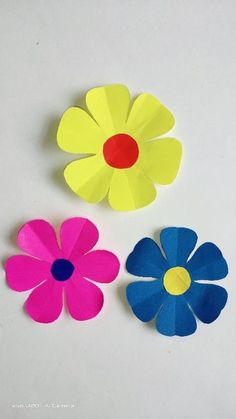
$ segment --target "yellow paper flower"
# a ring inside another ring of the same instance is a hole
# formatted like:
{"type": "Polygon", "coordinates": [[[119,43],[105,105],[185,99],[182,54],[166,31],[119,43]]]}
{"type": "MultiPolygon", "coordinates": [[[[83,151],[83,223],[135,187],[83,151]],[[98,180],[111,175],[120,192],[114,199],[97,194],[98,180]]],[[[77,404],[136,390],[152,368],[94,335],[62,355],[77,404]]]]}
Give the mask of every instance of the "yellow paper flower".
{"type": "Polygon", "coordinates": [[[83,199],[91,203],[97,203],[103,200],[107,194],[110,206],[114,209],[122,211],[134,210],[146,206],[156,198],[156,191],[153,182],[163,185],[170,184],[176,177],[180,163],[182,151],[181,143],[173,138],[156,138],[166,133],[174,126],[174,118],[171,112],[153,96],[146,93],[139,95],[131,106],[129,90],[126,86],[116,84],[92,89],[86,94],[86,103],[89,113],[78,107],[71,107],[64,113],[60,122],[57,135],[58,145],[65,151],[78,154],[90,154],[92,155],[72,162],[65,169],[64,174],[66,181],[72,190],[83,199]]]}

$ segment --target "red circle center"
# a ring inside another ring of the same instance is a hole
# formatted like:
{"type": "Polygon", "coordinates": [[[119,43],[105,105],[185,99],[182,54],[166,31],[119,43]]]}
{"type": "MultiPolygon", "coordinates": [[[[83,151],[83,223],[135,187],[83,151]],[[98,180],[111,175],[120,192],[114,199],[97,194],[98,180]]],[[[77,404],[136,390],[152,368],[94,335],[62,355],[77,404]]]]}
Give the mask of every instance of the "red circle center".
{"type": "Polygon", "coordinates": [[[128,168],[134,165],[138,158],[139,152],[137,143],[129,134],[120,133],[111,137],[104,143],[103,150],[104,157],[107,163],[112,167],[121,169],[128,168]]]}

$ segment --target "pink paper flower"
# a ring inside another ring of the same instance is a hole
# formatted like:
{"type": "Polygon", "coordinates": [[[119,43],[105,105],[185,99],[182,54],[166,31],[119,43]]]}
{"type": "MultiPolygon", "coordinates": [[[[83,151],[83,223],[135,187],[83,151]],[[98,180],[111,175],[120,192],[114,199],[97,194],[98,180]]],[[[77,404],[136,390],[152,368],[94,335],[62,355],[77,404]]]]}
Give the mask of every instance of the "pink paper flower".
{"type": "Polygon", "coordinates": [[[44,220],[32,220],[23,225],[18,233],[17,242],[19,247],[29,255],[16,255],[9,258],[6,264],[6,273],[8,285],[15,291],[25,291],[36,287],[31,293],[25,303],[25,310],[33,320],[42,323],[47,323],[55,321],[61,313],[63,305],[63,294],[65,293],[67,307],[72,317],[77,320],[87,320],[96,316],[102,308],[104,299],[102,291],[90,280],[102,283],[108,283],[114,280],[118,274],[120,265],[117,257],[111,252],[104,250],[91,250],[98,241],[99,234],[95,225],[86,218],[70,218],[62,223],[60,231],[60,237],[61,247],[58,243],[55,232],[52,226],[44,220]]]}

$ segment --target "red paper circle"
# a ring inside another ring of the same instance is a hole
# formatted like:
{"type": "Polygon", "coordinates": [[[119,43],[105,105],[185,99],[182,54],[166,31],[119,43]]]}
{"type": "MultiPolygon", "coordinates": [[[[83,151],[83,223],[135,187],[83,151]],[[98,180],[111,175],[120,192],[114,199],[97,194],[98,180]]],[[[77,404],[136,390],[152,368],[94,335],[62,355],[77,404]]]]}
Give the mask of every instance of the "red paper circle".
{"type": "Polygon", "coordinates": [[[138,158],[139,152],[137,143],[129,134],[120,133],[111,137],[104,143],[103,150],[104,157],[107,163],[111,166],[115,168],[123,169],[128,168],[134,165],[138,158]]]}

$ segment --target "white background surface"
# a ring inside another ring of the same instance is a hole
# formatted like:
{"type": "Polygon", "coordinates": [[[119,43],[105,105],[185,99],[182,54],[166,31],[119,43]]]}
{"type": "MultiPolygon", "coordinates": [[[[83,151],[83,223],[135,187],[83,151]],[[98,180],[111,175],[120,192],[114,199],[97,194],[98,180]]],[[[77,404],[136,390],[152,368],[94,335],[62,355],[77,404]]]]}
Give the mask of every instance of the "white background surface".
{"type": "Polygon", "coordinates": [[[79,215],[88,217],[96,223],[101,233],[99,247],[112,250],[120,256],[122,267],[133,245],[144,236],[151,236],[166,225],[189,226],[198,231],[199,243],[212,240],[222,249],[230,267],[230,275],[222,283],[230,293],[228,303],[220,318],[210,326],[199,323],[197,333],[187,338],[169,338],[159,335],[150,327],[138,321],[124,303],[124,288],[131,279],[123,268],[117,281],[104,287],[106,307],[98,317],[88,322],[80,323],[73,320],[65,312],[55,324],[41,325],[33,322],[24,313],[22,307],[28,293],[15,293],[6,287],[3,268],[1,272],[0,309],[1,340],[0,345],[1,417],[5,419],[23,418],[134,419],[234,419],[236,415],[236,292],[235,251],[236,237],[235,218],[236,98],[236,4],[234,0],[162,0],[123,0],[63,0],[1,0],[1,42],[0,142],[1,192],[0,249],[2,262],[17,251],[15,236],[17,228],[28,219],[43,217],[58,226],[63,219],[79,215]],[[127,84],[133,95],[146,91],[158,96],[174,113],[177,123],[172,134],[183,141],[184,157],[180,175],[172,186],[159,188],[159,197],[153,205],[133,213],[115,213],[106,205],[92,206],[80,201],[64,184],[62,167],[74,157],[58,150],[55,140],[58,121],[66,107],[80,103],[85,92],[92,87],[115,82],[127,84]],[[45,407],[49,404],[71,404],[75,407],[45,407]],[[38,408],[27,408],[30,403],[39,404],[38,408]]]}

